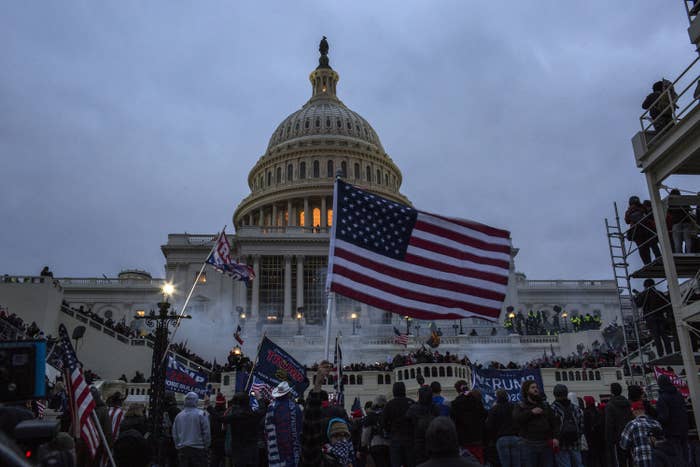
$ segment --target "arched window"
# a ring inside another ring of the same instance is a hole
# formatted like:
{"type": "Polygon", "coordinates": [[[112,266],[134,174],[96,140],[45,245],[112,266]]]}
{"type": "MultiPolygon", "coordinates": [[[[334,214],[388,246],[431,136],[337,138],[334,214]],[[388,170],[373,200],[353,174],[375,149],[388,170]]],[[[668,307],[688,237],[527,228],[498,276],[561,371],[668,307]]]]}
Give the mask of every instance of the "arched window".
{"type": "Polygon", "coordinates": [[[439,376],[441,377],[445,377],[445,367],[441,367],[443,366],[439,367],[439,376]]]}
{"type": "Polygon", "coordinates": [[[568,381],[568,375],[566,371],[563,371],[562,374],[562,380],[564,381],[568,381]]]}
{"type": "Polygon", "coordinates": [[[281,167],[277,167],[276,172],[276,183],[279,184],[281,183],[282,179],[282,171],[281,167]]]}
{"type": "Polygon", "coordinates": [[[415,369],[411,368],[410,371],[410,376],[412,379],[415,378],[415,369]]]}
{"type": "Polygon", "coordinates": [[[320,167],[318,159],[313,162],[313,174],[314,178],[319,178],[320,176],[320,167]]]}
{"type": "Polygon", "coordinates": [[[400,381],[402,380],[402,372],[400,369],[397,374],[397,380],[400,381]]]}
{"type": "Polygon", "coordinates": [[[376,182],[377,184],[381,184],[381,173],[379,169],[377,169],[376,174],[376,182]]]}
{"type": "Polygon", "coordinates": [[[431,369],[431,373],[432,377],[438,377],[437,367],[432,367],[431,369]]]}
{"type": "Polygon", "coordinates": [[[332,178],[334,175],[333,170],[334,172],[334,165],[333,160],[328,160],[327,163],[327,177],[332,178]]]}
{"type": "Polygon", "coordinates": [[[357,383],[356,382],[355,375],[350,375],[349,380],[349,384],[353,385],[357,383]]]}
{"type": "Polygon", "coordinates": [[[337,119],[337,120],[336,124],[337,128],[341,128],[342,127],[342,123],[340,119],[337,119]]]}
{"type": "Polygon", "coordinates": [[[320,118],[318,116],[315,121],[315,124],[316,128],[320,128],[321,124],[320,118]]]}
{"type": "Polygon", "coordinates": [[[360,167],[359,163],[355,163],[354,166],[354,178],[356,179],[360,179],[360,167]]]}
{"type": "Polygon", "coordinates": [[[589,370],[588,375],[589,380],[592,381],[594,380],[594,374],[592,370],[589,370]]]}
{"type": "Polygon", "coordinates": [[[347,163],[344,161],[341,162],[341,167],[342,175],[343,177],[347,177],[347,163]]]}
{"type": "Polygon", "coordinates": [[[305,127],[307,130],[310,126],[310,123],[308,119],[305,122],[305,127]]]}
{"type": "Polygon", "coordinates": [[[358,385],[362,385],[363,383],[363,379],[362,375],[357,375],[357,379],[356,380],[358,385]]]}
{"type": "Polygon", "coordinates": [[[386,376],[385,374],[385,384],[391,384],[391,376],[387,374],[386,376]]]}
{"type": "Polygon", "coordinates": [[[384,179],[384,183],[387,187],[389,185],[389,181],[388,174],[385,173],[384,179]]]}
{"type": "Polygon", "coordinates": [[[288,182],[292,181],[293,177],[293,165],[291,164],[290,163],[287,167],[286,181],[288,182]]]}
{"type": "Polygon", "coordinates": [[[367,182],[371,182],[371,170],[370,166],[367,166],[366,169],[366,174],[365,174],[367,182]]]}
{"type": "Polygon", "coordinates": [[[451,366],[449,367],[447,367],[447,377],[452,377],[453,375],[453,370],[451,366]]]}
{"type": "Polygon", "coordinates": [[[429,377],[430,377],[431,371],[430,373],[430,369],[429,367],[425,367],[424,370],[424,376],[429,377]]]}
{"type": "Polygon", "coordinates": [[[595,379],[597,380],[601,380],[601,375],[600,371],[597,371],[596,369],[595,374],[595,379]]]}
{"type": "Polygon", "coordinates": [[[583,381],[587,381],[588,379],[588,374],[585,370],[583,371],[582,372],[582,379],[583,381]]]}
{"type": "Polygon", "coordinates": [[[409,373],[407,369],[405,369],[404,372],[404,379],[408,379],[409,377],[409,373]]]}
{"type": "Polygon", "coordinates": [[[573,370],[570,370],[569,373],[569,381],[574,381],[574,375],[573,370]]]}
{"type": "Polygon", "coordinates": [[[382,374],[378,374],[377,377],[377,384],[384,384],[384,376],[382,374]]]}
{"type": "Polygon", "coordinates": [[[299,179],[305,179],[306,177],[306,166],[305,162],[300,162],[299,167],[299,179]]]}
{"type": "Polygon", "coordinates": [[[575,376],[576,381],[581,381],[581,373],[578,371],[576,371],[575,376]]]}
{"type": "Polygon", "coordinates": [[[559,371],[556,371],[555,374],[555,381],[561,381],[561,376],[559,371]]]}
{"type": "Polygon", "coordinates": [[[348,375],[343,375],[342,382],[345,385],[349,384],[348,383],[348,375]]]}

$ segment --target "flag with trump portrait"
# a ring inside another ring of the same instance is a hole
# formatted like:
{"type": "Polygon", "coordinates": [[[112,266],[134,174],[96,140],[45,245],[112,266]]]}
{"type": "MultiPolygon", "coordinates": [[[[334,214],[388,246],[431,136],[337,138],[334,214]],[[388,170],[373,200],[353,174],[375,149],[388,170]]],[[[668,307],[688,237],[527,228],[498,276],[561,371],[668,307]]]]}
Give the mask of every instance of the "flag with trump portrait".
{"type": "Polygon", "coordinates": [[[334,222],[332,227],[327,284],[328,290],[384,310],[422,320],[460,319],[475,317],[497,322],[506,295],[511,256],[511,239],[508,231],[471,221],[427,213],[360,189],[341,180],[336,180],[334,191],[334,222]]]}

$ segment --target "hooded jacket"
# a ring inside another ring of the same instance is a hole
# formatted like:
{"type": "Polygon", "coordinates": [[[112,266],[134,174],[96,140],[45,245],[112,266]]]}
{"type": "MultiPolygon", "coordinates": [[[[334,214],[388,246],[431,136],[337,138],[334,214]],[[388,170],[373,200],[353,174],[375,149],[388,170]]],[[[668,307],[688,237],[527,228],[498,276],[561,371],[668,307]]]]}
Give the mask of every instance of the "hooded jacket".
{"type": "Polygon", "coordinates": [[[456,426],[458,437],[458,442],[460,446],[475,445],[482,445],[484,440],[486,419],[488,414],[481,401],[469,393],[467,394],[461,394],[453,400],[451,407],[450,414],[456,426]]]}
{"type": "Polygon", "coordinates": [[[172,429],[173,440],[177,449],[188,447],[199,449],[205,449],[209,447],[211,440],[210,424],[206,413],[196,407],[199,398],[197,394],[193,392],[189,392],[185,397],[184,408],[176,417],[172,429]]]}
{"type": "Polygon", "coordinates": [[[658,378],[659,390],[659,396],[657,402],[657,411],[658,419],[662,426],[664,431],[664,435],[670,437],[680,437],[687,436],[688,430],[688,419],[685,407],[685,402],[683,397],[667,376],[663,375],[658,378]]]}
{"type": "Polygon", "coordinates": [[[628,422],[633,419],[630,402],[623,395],[618,395],[611,398],[606,405],[605,410],[605,437],[607,445],[617,445],[620,439],[620,435],[628,422]]]}
{"type": "Polygon", "coordinates": [[[404,382],[395,382],[392,389],[394,398],[388,402],[382,415],[382,425],[385,431],[389,433],[391,441],[397,441],[409,443],[413,442],[413,428],[406,416],[409,407],[414,404],[413,400],[406,397],[406,390],[404,382]]]}
{"type": "Polygon", "coordinates": [[[427,460],[429,456],[426,449],[426,433],[428,426],[435,416],[439,416],[439,407],[433,401],[432,392],[428,386],[419,389],[418,393],[419,397],[418,403],[412,405],[408,410],[406,416],[410,421],[414,434],[414,440],[413,451],[415,464],[421,463],[427,460]]]}
{"type": "Polygon", "coordinates": [[[499,399],[489,411],[486,423],[487,431],[494,440],[504,436],[513,436],[518,434],[513,419],[513,413],[514,407],[507,398],[499,399]]]}

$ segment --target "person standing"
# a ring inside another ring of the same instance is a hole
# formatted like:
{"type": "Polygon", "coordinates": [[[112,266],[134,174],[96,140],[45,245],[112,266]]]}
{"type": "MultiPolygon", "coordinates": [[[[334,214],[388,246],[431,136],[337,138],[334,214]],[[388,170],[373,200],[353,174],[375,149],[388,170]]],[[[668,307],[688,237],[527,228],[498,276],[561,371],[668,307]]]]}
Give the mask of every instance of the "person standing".
{"type": "Polygon", "coordinates": [[[226,408],[226,401],[224,396],[220,392],[216,394],[215,407],[207,406],[206,409],[209,415],[211,439],[210,458],[210,467],[220,467],[224,460],[224,453],[226,432],[223,426],[221,419],[225,412],[226,408]]]}
{"type": "Polygon", "coordinates": [[[573,404],[568,397],[569,393],[567,387],[562,384],[556,384],[553,391],[555,397],[555,401],[552,405],[552,409],[559,419],[560,426],[559,433],[559,451],[555,455],[555,460],[558,467],[583,467],[580,440],[584,431],[583,420],[583,414],[578,405],[573,404]]]}
{"type": "Polygon", "coordinates": [[[641,260],[645,265],[651,263],[651,247],[652,243],[651,239],[656,235],[655,232],[651,231],[644,222],[647,214],[638,196],[630,196],[628,203],[628,207],[625,213],[624,218],[625,222],[630,226],[626,235],[627,239],[636,243],[641,260]]]}
{"type": "Polygon", "coordinates": [[[411,467],[414,465],[412,460],[413,446],[413,429],[407,417],[407,411],[414,401],[406,396],[406,388],[404,382],[394,382],[392,390],[394,398],[389,401],[386,406],[382,415],[382,422],[383,430],[389,434],[390,440],[390,461],[392,467],[398,467],[402,466],[411,467]]]}
{"type": "Polygon", "coordinates": [[[659,394],[657,402],[657,414],[658,420],[662,426],[665,438],[674,448],[675,451],[679,454],[684,466],[688,461],[689,456],[688,449],[688,431],[689,429],[685,406],[685,400],[673,384],[668,376],[664,375],[660,375],[657,381],[659,386],[659,394]]]}
{"type": "Polygon", "coordinates": [[[559,420],[550,407],[544,403],[539,388],[533,380],[527,380],[522,383],[521,390],[522,400],[514,407],[513,418],[515,423],[519,428],[519,435],[522,440],[522,464],[528,467],[552,467],[554,462],[553,451],[558,449],[559,420]]]}
{"type": "Polygon", "coordinates": [[[372,406],[372,410],[368,412],[367,416],[363,422],[363,427],[361,445],[364,450],[368,450],[371,457],[376,467],[390,467],[390,456],[389,451],[390,441],[384,431],[381,423],[384,409],[387,403],[386,396],[380,395],[375,397],[372,406]]]}
{"type": "Polygon", "coordinates": [[[605,440],[608,451],[607,456],[610,467],[627,466],[627,452],[620,449],[619,443],[621,434],[626,425],[633,417],[630,407],[630,403],[622,394],[622,386],[618,383],[612,383],[610,389],[612,397],[607,403],[605,407],[605,440]]]}
{"type": "Polygon", "coordinates": [[[299,465],[301,457],[301,444],[302,412],[291,396],[291,388],[287,382],[283,381],[276,386],[272,393],[273,400],[267,410],[265,421],[265,430],[268,453],[268,462],[270,467],[295,467],[299,465]]]}
{"type": "Polygon", "coordinates": [[[659,422],[647,416],[644,410],[644,405],[642,401],[636,401],[631,406],[632,413],[635,418],[629,421],[624,428],[621,434],[619,444],[620,448],[626,451],[631,451],[631,455],[634,467],[655,467],[653,455],[653,440],[657,437],[662,434],[662,428],[659,422]]]}
{"type": "Polygon", "coordinates": [[[439,416],[449,416],[450,412],[450,408],[445,399],[441,394],[441,385],[438,381],[434,381],[430,383],[430,388],[432,392],[432,401],[437,407],[439,416]]]}
{"type": "Polygon", "coordinates": [[[413,449],[413,460],[415,464],[424,463],[428,458],[425,437],[428,426],[434,417],[439,416],[439,407],[434,401],[434,389],[431,391],[432,383],[430,387],[421,387],[418,392],[418,403],[411,405],[407,412],[407,418],[409,419],[414,432],[413,449]]]}
{"type": "Polygon", "coordinates": [[[508,394],[505,390],[499,389],[496,393],[496,402],[489,412],[486,422],[486,426],[487,430],[496,441],[496,447],[500,463],[502,467],[521,467],[520,455],[521,445],[513,419],[513,414],[514,406],[509,402],[508,394]]]}
{"type": "Polygon", "coordinates": [[[481,392],[477,390],[472,390],[467,393],[458,395],[452,403],[451,411],[451,417],[455,423],[460,447],[464,449],[477,459],[480,463],[484,463],[484,442],[486,427],[486,419],[488,414],[483,404],[482,399],[481,392]]]}
{"type": "Polygon", "coordinates": [[[259,451],[257,442],[259,435],[259,425],[263,415],[262,413],[255,412],[251,409],[250,402],[250,396],[244,392],[238,392],[233,397],[231,406],[228,412],[219,419],[226,427],[226,431],[229,441],[224,445],[226,456],[231,458],[234,466],[239,467],[253,467],[259,464],[259,451]]]}
{"type": "Polygon", "coordinates": [[[634,298],[635,304],[642,309],[646,326],[652,335],[657,352],[658,357],[672,353],[672,348],[670,339],[666,332],[666,313],[670,308],[670,301],[664,294],[656,289],[654,280],[650,278],[644,280],[644,291],[635,295],[634,298]]]}
{"type": "Polygon", "coordinates": [[[440,416],[433,419],[429,425],[426,434],[426,447],[430,459],[423,463],[418,465],[418,467],[479,467],[480,463],[460,457],[459,451],[457,431],[454,422],[448,417],[440,416]]]}
{"type": "Polygon", "coordinates": [[[605,467],[604,454],[605,450],[604,427],[604,416],[596,406],[594,396],[584,396],[585,407],[583,412],[584,422],[584,431],[588,447],[586,458],[584,462],[587,467],[605,467]]]}
{"type": "Polygon", "coordinates": [[[179,467],[202,467],[207,465],[207,451],[211,442],[211,434],[208,416],[204,411],[197,408],[197,404],[199,397],[195,392],[189,392],[185,397],[183,410],[177,414],[172,426],[172,434],[174,443],[177,450],[179,467]]]}

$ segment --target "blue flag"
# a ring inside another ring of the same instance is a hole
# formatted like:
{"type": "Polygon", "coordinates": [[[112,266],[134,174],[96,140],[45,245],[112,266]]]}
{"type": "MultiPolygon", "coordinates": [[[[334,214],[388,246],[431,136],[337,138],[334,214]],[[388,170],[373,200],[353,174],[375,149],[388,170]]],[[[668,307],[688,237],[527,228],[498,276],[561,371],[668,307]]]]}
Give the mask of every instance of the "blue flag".
{"type": "Polygon", "coordinates": [[[259,349],[256,365],[253,370],[253,375],[261,381],[273,388],[283,381],[287,381],[291,388],[291,392],[295,398],[301,396],[309,385],[309,381],[306,374],[306,368],[268,338],[264,337],[259,349]]]}
{"type": "Polygon", "coordinates": [[[490,409],[496,401],[496,391],[502,389],[507,392],[511,403],[518,403],[521,399],[521,386],[523,381],[528,380],[534,380],[538,386],[542,394],[544,393],[542,377],[539,369],[498,370],[494,369],[479,369],[472,366],[472,388],[481,391],[484,399],[484,404],[487,409],[490,409]]]}
{"type": "Polygon", "coordinates": [[[165,382],[166,390],[187,394],[189,392],[196,392],[202,399],[207,392],[207,376],[203,373],[192,370],[169,355],[166,370],[166,380],[165,382]]]}

